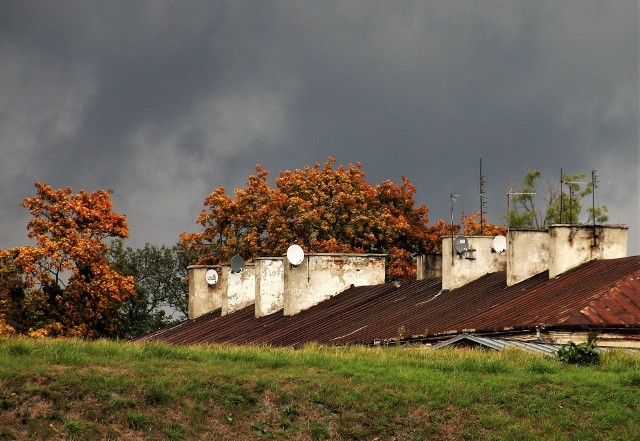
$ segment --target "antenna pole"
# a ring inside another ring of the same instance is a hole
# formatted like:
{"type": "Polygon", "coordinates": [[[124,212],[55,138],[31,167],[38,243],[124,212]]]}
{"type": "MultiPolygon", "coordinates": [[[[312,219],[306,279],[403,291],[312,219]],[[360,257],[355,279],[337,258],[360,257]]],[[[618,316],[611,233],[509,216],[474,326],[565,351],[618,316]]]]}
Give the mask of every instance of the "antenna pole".
{"type": "Polygon", "coordinates": [[[587,184],[586,182],[576,181],[562,181],[563,183],[568,185],[569,187],[570,192],[569,207],[569,224],[573,226],[573,212],[572,214],[573,206],[573,201],[574,185],[578,186],[582,184],[587,184]]]}
{"type": "Polygon", "coordinates": [[[592,169],[592,206],[593,228],[593,244],[594,248],[597,244],[596,229],[596,223],[595,200],[595,194],[598,183],[597,169],[592,169]]]}
{"type": "Polygon", "coordinates": [[[453,220],[454,214],[453,209],[453,205],[459,195],[457,194],[452,194],[454,193],[450,194],[451,202],[451,237],[452,241],[451,245],[452,257],[452,265],[453,267],[455,254],[454,253],[454,229],[453,220]]]}
{"type": "Polygon", "coordinates": [[[480,158],[480,179],[479,183],[480,203],[480,235],[483,236],[483,229],[485,209],[486,202],[485,201],[485,178],[482,172],[482,158],[480,158]]]}
{"type": "Polygon", "coordinates": [[[559,223],[562,224],[563,201],[563,171],[561,167],[560,180],[560,212],[559,223]]]}

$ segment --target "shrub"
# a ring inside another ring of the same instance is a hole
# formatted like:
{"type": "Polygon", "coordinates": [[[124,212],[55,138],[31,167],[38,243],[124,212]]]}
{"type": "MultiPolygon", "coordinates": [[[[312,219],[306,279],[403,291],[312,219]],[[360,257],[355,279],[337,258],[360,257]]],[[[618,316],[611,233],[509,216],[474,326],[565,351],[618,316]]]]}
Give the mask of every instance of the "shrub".
{"type": "Polygon", "coordinates": [[[558,359],[568,364],[585,365],[597,364],[599,361],[599,354],[592,343],[584,343],[576,344],[571,341],[567,344],[561,346],[557,353],[558,359]]]}

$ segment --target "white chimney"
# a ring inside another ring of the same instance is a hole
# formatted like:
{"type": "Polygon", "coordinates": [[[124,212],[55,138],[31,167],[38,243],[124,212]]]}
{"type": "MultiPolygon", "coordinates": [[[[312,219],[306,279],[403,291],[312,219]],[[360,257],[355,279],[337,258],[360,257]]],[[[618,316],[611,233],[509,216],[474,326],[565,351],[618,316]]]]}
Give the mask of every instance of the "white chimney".
{"type": "Polygon", "coordinates": [[[294,266],[286,260],[284,264],[284,315],[294,315],[340,293],[352,285],[356,286],[373,285],[384,283],[385,279],[385,255],[377,254],[323,254],[307,254],[300,265],[294,266]]]}
{"type": "Polygon", "coordinates": [[[507,286],[511,286],[549,269],[549,235],[547,230],[512,230],[507,233],[507,286]]]}
{"type": "Polygon", "coordinates": [[[217,265],[192,265],[188,267],[189,298],[188,313],[188,318],[192,319],[222,307],[222,299],[227,287],[226,275],[223,275],[221,266],[217,265]],[[215,270],[218,276],[218,280],[213,284],[207,281],[207,272],[210,270],[215,270]]]}
{"type": "Polygon", "coordinates": [[[507,259],[504,251],[498,252],[493,249],[493,245],[494,237],[490,236],[466,236],[469,250],[461,254],[454,250],[452,255],[452,237],[442,237],[442,289],[451,290],[460,287],[489,273],[505,271],[507,259]]]}
{"type": "Polygon", "coordinates": [[[261,317],[274,313],[284,308],[284,269],[285,261],[283,257],[260,257],[255,259],[256,267],[255,296],[255,317],[261,317]]]}
{"type": "Polygon", "coordinates": [[[628,225],[599,225],[595,226],[589,225],[550,225],[549,230],[549,277],[553,278],[560,274],[591,260],[627,257],[628,225]]]}
{"type": "Polygon", "coordinates": [[[255,300],[255,264],[251,263],[246,263],[242,271],[233,273],[229,265],[224,265],[222,268],[223,275],[226,275],[227,282],[227,286],[226,290],[223,294],[222,301],[222,315],[226,315],[254,304],[255,300]]]}

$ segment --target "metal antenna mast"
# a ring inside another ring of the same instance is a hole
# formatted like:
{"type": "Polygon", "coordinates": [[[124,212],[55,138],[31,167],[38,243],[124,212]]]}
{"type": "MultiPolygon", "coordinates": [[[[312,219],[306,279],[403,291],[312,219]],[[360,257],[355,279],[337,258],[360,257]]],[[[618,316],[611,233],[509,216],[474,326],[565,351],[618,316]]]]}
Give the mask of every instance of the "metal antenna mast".
{"type": "Polygon", "coordinates": [[[456,200],[460,195],[452,193],[450,194],[451,204],[451,237],[452,241],[451,245],[452,255],[452,265],[453,267],[454,257],[455,257],[454,250],[454,227],[453,220],[454,218],[453,205],[456,200]]]}
{"type": "Polygon", "coordinates": [[[593,244],[594,248],[597,244],[596,225],[596,214],[595,207],[596,189],[598,186],[599,181],[598,178],[598,170],[593,168],[592,173],[592,206],[593,228],[593,244]]]}
{"type": "Polygon", "coordinates": [[[562,187],[563,181],[563,171],[561,167],[560,174],[560,207],[559,220],[559,224],[562,224],[563,202],[563,185],[562,187]]]}
{"type": "Polygon", "coordinates": [[[480,158],[480,176],[479,183],[480,205],[480,235],[483,236],[484,216],[486,213],[486,206],[487,202],[486,201],[485,181],[485,177],[482,172],[482,158],[480,158]]]}
{"type": "Polygon", "coordinates": [[[588,184],[587,182],[577,181],[562,181],[564,184],[568,185],[570,193],[569,206],[569,225],[573,225],[573,215],[572,211],[573,203],[574,185],[577,185],[588,184]]]}

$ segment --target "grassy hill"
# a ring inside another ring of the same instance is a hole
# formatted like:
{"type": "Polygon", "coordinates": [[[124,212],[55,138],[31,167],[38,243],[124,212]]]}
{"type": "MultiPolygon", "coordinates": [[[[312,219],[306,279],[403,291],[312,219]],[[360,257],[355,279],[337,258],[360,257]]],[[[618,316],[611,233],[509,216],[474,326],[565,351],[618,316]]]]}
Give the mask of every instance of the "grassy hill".
{"type": "Polygon", "coordinates": [[[422,348],[329,348],[312,346],[299,350],[220,346],[184,347],[104,341],[88,342],[69,340],[48,341],[0,338],[0,439],[93,439],[102,440],[257,439],[476,440],[605,440],[640,440],[640,356],[620,352],[606,353],[598,367],[573,367],[542,356],[517,351],[493,352],[462,350],[429,350],[422,348]]]}

